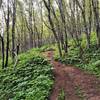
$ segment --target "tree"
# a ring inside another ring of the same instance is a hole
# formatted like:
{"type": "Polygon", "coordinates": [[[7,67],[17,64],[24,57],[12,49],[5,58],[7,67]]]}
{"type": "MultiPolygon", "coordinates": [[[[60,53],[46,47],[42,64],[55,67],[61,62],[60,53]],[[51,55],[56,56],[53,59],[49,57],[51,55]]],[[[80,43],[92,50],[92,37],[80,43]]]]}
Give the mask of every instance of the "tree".
{"type": "MultiPolygon", "coordinates": [[[[5,53],[4,53],[4,22],[3,22],[3,15],[2,15],[2,19],[1,20],[2,20],[2,22],[1,22],[1,28],[0,29],[1,30],[1,33],[0,33],[0,40],[1,40],[1,51],[2,51],[2,69],[4,69],[5,65],[4,65],[5,64],[4,59],[5,59],[5,53]]],[[[1,5],[2,5],[2,0],[0,0],[0,9],[1,9],[1,5]]],[[[2,11],[2,10],[1,10],[2,11]]],[[[3,12],[2,12],[3,13],[3,12]]]]}
{"type": "Polygon", "coordinates": [[[1,9],[2,1],[2,0],[0,0],[0,7],[1,9]]]}
{"type": "Polygon", "coordinates": [[[99,11],[99,1],[97,0],[93,1],[95,0],[92,0],[92,3],[94,15],[95,24],[96,28],[97,38],[98,41],[97,42],[99,49],[100,47],[100,20],[99,16],[100,18],[99,11]]]}
{"type": "Polygon", "coordinates": [[[12,18],[13,16],[12,21],[12,58],[14,64],[15,55],[14,53],[15,51],[15,29],[16,17],[16,0],[15,0],[11,3],[13,3],[13,14],[12,18]]]}
{"type": "Polygon", "coordinates": [[[33,46],[33,30],[32,25],[33,27],[32,23],[33,21],[32,17],[32,13],[33,9],[32,11],[33,4],[32,0],[29,0],[29,31],[30,43],[30,48],[34,47],[33,46]]]}
{"type": "MultiPolygon", "coordinates": [[[[65,35],[65,39],[64,48],[66,54],[68,50],[68,39],[67,32],[66,21],[65,12],[66,8],[64,4],[65,4],[65,1],[63,0],[58,0],[58,4],[60,12],[60,16],[61,16],[62,23],[65,35]]],[[[63,34],[62,32],[61,34],[63,34]]]]}
{"type": "Polygon", "coordinates": [[[62,58],[62,53],[60,45],[60,42],[58,36],[57,36],[54,24],[52,20],[51,13],[51,4],[50,0],[48,0],[48,4],[45,0],[43,0],[46,8],[48,12],[48,19],[53,33],[57,42],[59,53],[59,54],[62,58]]]}
{"type": "Polygon", "coordinates": [[[83,4],[82,6],[78,0],[76,0],[76,2],[80,9],[82,14],[84,24],[84,28],[87,40],[87,47],[90,48],[90,34],[88,30],[86,17],[86,0],[83,0],[82,3],[83,4]]]}
{"type": "Polygon", "coordinates": [[[9,31],[10,25],[9,27],[10,17],[10,6],[9,5],[10,1],[8,0],[7,1],[7,14],[6,27],[7,36],[6,41],[7,39],[6,46],[6,58],[5,67],[9,66],[8,65],[8,61],[9,51],[9,31]]]}

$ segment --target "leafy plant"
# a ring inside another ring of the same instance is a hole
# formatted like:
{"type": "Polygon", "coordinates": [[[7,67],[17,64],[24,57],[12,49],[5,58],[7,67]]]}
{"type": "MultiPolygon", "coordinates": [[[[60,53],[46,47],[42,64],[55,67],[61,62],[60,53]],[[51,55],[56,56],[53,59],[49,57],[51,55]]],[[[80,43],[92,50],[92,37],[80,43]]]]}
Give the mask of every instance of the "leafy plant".
{"type": "Polygon", "coordinates": [[[81,100],[85,100],[86,99],[84,95],[82,94],[84,94],[82,90],[78,85],[76,88],[76,95],[80,97],[81,100]]]}
{"type": "Polygon", "coordinates": [[[9,69],[5,71],[1,70],[0,75],[0,100],[39,100],[46,100],[47,96],[48,97],[53,84],[52,67],[47,60],[39,56],[39,51],[37,50],[31,50],[26,53],[19,55],[19,64],[17,65],[17,69],[14,71],[13,69],[9,69]]]}
{"type": "Polygon", "coordinates": [[[65,100],[65,93],[63,89],[62,88],[58,97],[58,100],[65,100]]]}
{"type": "Polygon", "coordinates": [[[93,45],[92,44],[90,49],[83,49],[84,51],[82,58],[79,57],[79,50],[76,48],[70,47],[69,50],[68,55],[66,55],[63,57],[62,58],[58,56],[55,56],[55,60],[60,61],[62,63],[69,65],[73,65],[89,72],[96,75],[98,78],[100,75],[100,66],[99,68],[100,64],[100,59],[99,61],[100,57],[100,50],[96,48],[98,47],[95,46],[93,45]]]}

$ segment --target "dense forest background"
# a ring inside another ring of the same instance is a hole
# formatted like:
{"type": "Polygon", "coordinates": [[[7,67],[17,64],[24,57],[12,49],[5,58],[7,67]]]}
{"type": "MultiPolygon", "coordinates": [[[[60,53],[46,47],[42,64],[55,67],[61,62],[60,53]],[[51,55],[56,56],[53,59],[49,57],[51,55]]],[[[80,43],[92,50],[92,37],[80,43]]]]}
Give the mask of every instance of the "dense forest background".
{"type": "Polygon", "coordinates": [[[99,4],[99,0],[50,0],[52,1],[46,0],[1,0],[0,5],[0,28],[1,32],[0,36],[1,40],[0,44],[1,52],[0,56],[2,59],[2,66],[3,68],[8,66],[8,56],[12,56],[13,61],[15,59],[15,55],[19,53],[24,52],[34,47],[40,47],[46,44],[51,44],[56,43],[59,51],[59,55],[62,56],[62,51],[63,49],[65,53],[68,53],[68,49],[70,46],[70,41],[71,39],[73,43],[80,51],[80,56],[82,56],[83,52],[82,48],[90,48],[92,44],[96,46],[98,48],[100,48],[100,19],[99,4]],[[84,43],[83,45],[83,41],[85,41],[84,43]]]}

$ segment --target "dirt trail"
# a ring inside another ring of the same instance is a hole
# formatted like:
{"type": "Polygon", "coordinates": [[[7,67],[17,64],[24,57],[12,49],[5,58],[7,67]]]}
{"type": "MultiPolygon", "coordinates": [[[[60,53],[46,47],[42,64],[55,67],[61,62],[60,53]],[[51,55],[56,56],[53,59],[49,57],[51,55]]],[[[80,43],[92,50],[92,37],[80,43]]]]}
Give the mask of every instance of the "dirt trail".
{"type": "Polygon", "coordinates": [[[65,66],[67,65],[62,64],[59,62],[54,61],[53,58],[53,51],[47,51],[45,54],[49,60],[50,60],[54,67],[53,74],[54,72],[55,82],[55,83],[53,87],[52,92],[49,98],[49,100],[58,100],[59,92],[60,94],[61,89],[63,89],[65,93],[65,100],[100,100],[100,79],[98,79],[93,75],[91,75],[75,67],[69,66],[65,66]]]}

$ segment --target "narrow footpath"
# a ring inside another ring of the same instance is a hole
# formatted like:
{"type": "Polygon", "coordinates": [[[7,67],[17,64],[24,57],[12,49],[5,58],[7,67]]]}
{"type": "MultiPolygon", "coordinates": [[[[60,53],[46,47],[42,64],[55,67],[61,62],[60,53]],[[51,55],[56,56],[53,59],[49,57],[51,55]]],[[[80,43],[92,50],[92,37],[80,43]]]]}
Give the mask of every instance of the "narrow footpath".
{"type": "Polygon", "coordinates": [[[72,66],[69,66],[62,64],[59,62],[53,60],[53,51],[48,51],[46,52],[45,53],[46,57],[48,58],[53,65],[54,69],[53,67],[54,81],[55,81],[51,94],[49,98],[49,100],[58,100],[58,96],[59,96],[61,90],[63,89],[64,91],[65,96],[65,100],[100,100],[100,79],[98,79],[93,75],[89,74],[85,72],[84,71],[72,66]]]}

